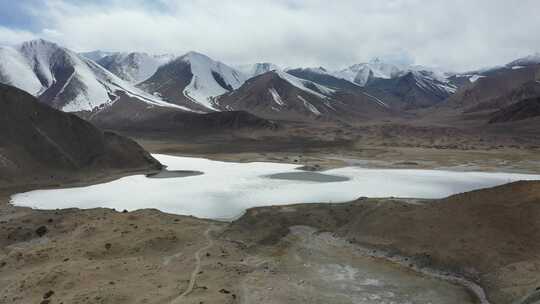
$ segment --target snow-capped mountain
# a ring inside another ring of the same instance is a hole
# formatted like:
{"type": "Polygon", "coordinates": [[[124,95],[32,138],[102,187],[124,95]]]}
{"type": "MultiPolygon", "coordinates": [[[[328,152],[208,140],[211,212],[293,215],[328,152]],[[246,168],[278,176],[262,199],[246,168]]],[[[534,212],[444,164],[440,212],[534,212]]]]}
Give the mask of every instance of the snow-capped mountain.
{"type": "Polygon", "coordinates": [[[316,68],[301,68],[287,69],[286,72],[298,78],[308,80],[321,85],[338,90],[355,90],[361,87],[354,83],[344,79],[336,77],[329,71],[322,67],[318,67],[316,68]]]}
{"type": "Polygon", "coordinates": [[[428,107],[442,102],[457,91],[457,87],[448,80],[435,73],[428,71],[410,71],[401,76],[389,79],[377,78],[370,81],[364,88],[371,91],[373,95],[384,100],[393,100],[392,104],[394,108],[403,109],[409,109],[421,107],[428,107]]]}
{"type": "Polygon", "coordinates": [[[380,79],[393,79],[401,77],[411,73],[418,79],[418,85],[425,87],[432,87],[436,89],[446,90],[449,94],[455,92],[455,86],[451,84],[448,78],[453,75],[440,70],[418,65],[401,65],[386,63],[378,59],[375,59],[367,63],[362,63],[353,65],[343,70],[332,72],[333,76],[347,80],[361,86],[368,86],[372,81],[380,79]]]}
{"type": "Polygon", "coordinates": [[[94,50],[96,51],[83,52],[79,53],[79,55],[96,62],[103,58],[107,56],[118,54],[121,52],[106,51],[98,50],[94,50]]]}
{"type": "Polygon", "coordinates": [[[190,52],[162,66],[148,79],[140,84],[139,87],[154,95],[158,95],[170,102],[199,110],[207,111],[216,110],[214,103],[214,98],[218,96],[234,90],[238,88],[245,82],[246,78],[243,73],[221,62],[214,60],[207,56],[196,52],[190,52]]]}
{"type": "MultiPolygon", "coordinates": [[[[374,74],[368,65],[363,65],[369,72],[369,80],[364,85],[335,76],[338,72],[330,72],[323,68],[306,68],[290,69],[286,72],[300,78],[312,81],[318,84],[341,91],[370,96],[380,103],[390,107],[398,108],[409,108],[417,106],[427,106],[435,104],[442,101],[455,92],[457,87],[447,79],[444,73],[417,66],[411,66],[406,69],[400,69],[398,73],[396,69],[386,67],[377,72],[378,77],[373,77],[374,74]],[[389,72],[385,74],[381,74],[383,70],[389,72]]],[[[385,66],[377,61],[379,67],[385,66]]],[[[350,69],[349,72],[358,67],[358,65],[350,69]]]]}
{"type": "Polygon", "coordinates": [[[139,83],[149,78],[157,71],[158,67],[174,59],[174,55],[167,54],[159,55],[150,55],[146,53],[136,52],[129,53],[117,53],[105,56],[97,60],[96,62],[120,78],[131,83],[139,83]]]}
{"type": "Polygon", "coordinates": [[[353,65],[345,69],[331,73],[336,77],[344,79],[364,87],[371,79],[377,78],[382,79],[391,79],[402,75],[407,72],[407,70],[397,66],[397,65],[385,63],[377,59],[375,59],[367,63],[362,63],[353,65]]]}
{"type": "Polygon", "coordinates": [[[478,80],[490,77],[496,77],[501,73],[505,74],[511,70],[516,70],[530,68],[531,66],[540,65],[540,53],[539,52],[514,60],[504,65],[501,65],[486,67],[476,70],[458,73],[455,73],[447,78],[455,84],[465,83],[466,84],[472,84],[478,81],[478,80]]]}
{"type": "Polygon", "coordinates": [[[517,68],[530,65],[539,64],[540,64],[540,52],[537,52],[537,53],[520,58],[511,62],[506,65],[506,67],[515,68],[517,68]]]}
{"type": "Polygon", "coordinates": [[[486,69],[472,73],[464,74],[467,76],[472,74],[476,79],[460,89],[447,100],[447,104],[461,108],[465,112],[471,113],[479,111],[499,110],[503,107],[511,105],[516,102],[530,98],[534,98],[540,96],[540,64],[525,64],[526,62],[522,60],[516,60],[514,64],[507,65],[509,66],[486,69]]]}
{"type": "Polygon", "coordinates": [[[364,92],[362,88],[356,87],[357,91],[338,90],[304,79],[296,77],[286,72],[277,70],[265,73],[247,80],[240,88],[216,98],[217,107],[222,110],[241,110],[250,112],[258,116],[272,119],[299,120],[328,119],[349,120],[353,121],[360,118],[386,117],[392,113],[389,107],[380,99],[364,92]]]}
{"type": "Polygon", "coordinates": [[[252,78],[247,81],[238,89],[215,99],[217,107],[223,110],[244,110],[268,118],[285,118],[316,117],[321,116],[333,110],[331,97],[334,92],[333,90],[317,84],[296,77],[282,71],[275,70],[257,76],[252,78]]]}
{"type": "Polygon", "coordinates": [[[247,80],[254,77],[265,73],[268,72],[276,70],[281,70],[278,66],[272,63],[257,63],[253,64],[249,64],[241,65],[236,67],[237,70],[243,73],[247,80]]]}
{"type": "Polygon", "coordinates": [[[102,107],[115,101],[122,95],[132,96],[150,105],[173,107],[174,105],[168,104],[155,97],[149,95],[123,81],[94,62],[54,43],[43,40],[32,40],[13,47],[0,47],[0,82],[17,87],[38,97],[40,101],[53,107],[67,112],[90,111],[98,107],[102,107]]]}

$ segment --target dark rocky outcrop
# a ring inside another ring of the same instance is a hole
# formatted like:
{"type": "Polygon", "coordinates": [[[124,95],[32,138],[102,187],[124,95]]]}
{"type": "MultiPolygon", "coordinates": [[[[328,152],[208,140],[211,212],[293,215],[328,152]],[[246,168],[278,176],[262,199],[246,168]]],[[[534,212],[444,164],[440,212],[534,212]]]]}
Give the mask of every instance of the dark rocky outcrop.
{"type": "Polygon", "coordinates": [[[28,179],[32,180],[41,178],[54,179],[59,176],[69,176],[73,174],[86,174],[94,172],[105,172],[109,170],[127,171],[138,170],[153,170],[158,169],[162,166],[136,143],[129,139],[110,132],[101,131],[90,123],[72,114],[65,113],[38,102],[36,98],[31,95],[13,87],[5,85],[0,85],[0,180],[23,182],[28,179]]]}
{"type": "Polygon", "coordinates": [[[518,121],[526,119],[540,116],[540,97],[536,98],[526,99],[504,108],[494,113],[488,123],[498,123],[514,121],[518,121]]]}

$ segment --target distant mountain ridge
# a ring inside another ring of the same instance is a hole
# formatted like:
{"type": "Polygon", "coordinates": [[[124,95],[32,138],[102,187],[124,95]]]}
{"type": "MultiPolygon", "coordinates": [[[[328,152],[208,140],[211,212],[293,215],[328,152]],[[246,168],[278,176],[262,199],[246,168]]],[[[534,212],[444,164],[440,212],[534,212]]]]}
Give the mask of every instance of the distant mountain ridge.
{"type": "Polygon", "coordinates": [[[441,71],[427,67],[387,63],[377,59],[366,63],[355,64],[337,71],[328,70],[323,67],[304,67],[283,69],[274,63],[266,62],[233,66],[211,58],[205,54],[190,52],[178,57],[171,55],[157,55],[135,52],[128,53],[97,51],[78,54],[53,43],[36,39],[14,47],[0,47],[0,82],[16,86],[38,97],[40,101],[55,108],[71,112],[107,113],[108,117],[114,114],[105,109],[125,110],[130,107],[138,111],[128,111],[144,120],[155,107],[195,113],[207,113],[236,110],[245,111],[271,119],[333,119],[353,121],[358,118],[375,119],[443,104],[452,104],[467,111],[475,111],[482,108],[495,110],[501,105],[507,106],[522,99],[535,97],[537,93],[534,74],[540,58],[536,55],[527,56],[502,66],[459,74],[441,71]],[[112,107],[116,102],[122,106],[112,107]],[[489,89],[495,84],[497,89],[489,89]]]}

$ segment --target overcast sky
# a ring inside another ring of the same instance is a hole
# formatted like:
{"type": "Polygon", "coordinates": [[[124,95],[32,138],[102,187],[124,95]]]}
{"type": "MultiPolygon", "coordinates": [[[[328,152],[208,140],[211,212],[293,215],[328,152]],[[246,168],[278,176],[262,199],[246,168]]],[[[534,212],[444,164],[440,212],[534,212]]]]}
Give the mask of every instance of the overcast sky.
{"type": "Polygon", "coordinates": [[[234,64],[268,61],[284,66],[321,66],[336,69],[377,57],[388,61],[423,65],[459,71],[501,64],[522,56],[540,51],[540,0],[532,0],[333,0],[98,0],[0,0],[0,44],[13,44],[33,38],[42,38],[54,41],[77,51],[95,50],[138,51],[181,54],[191,50],[199,51],[224,62],[234,64]]]}

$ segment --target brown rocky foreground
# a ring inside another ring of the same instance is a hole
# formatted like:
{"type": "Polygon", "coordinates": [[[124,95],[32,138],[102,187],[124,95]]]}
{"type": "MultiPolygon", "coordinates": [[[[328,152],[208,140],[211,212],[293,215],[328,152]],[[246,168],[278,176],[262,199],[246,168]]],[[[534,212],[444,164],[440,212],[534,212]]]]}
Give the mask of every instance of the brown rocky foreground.
{"type": "Polygon", "coordinates": [[[394,297],[416,295],[412,300],[422,303],[425,290],[440,291],[434,303],[475,303],[474,297],[458,285],[443,282],[427,281],[415,271],[426,269],[463,277],[484,287],[490,303],[511,303],[533,293],[540,283],[540,182],[519,182],[494,188],[457,195],[438,201],[387,199],[364,199],[342,204],[311,204],[254,208],[232,224],[167,214],[154,210],[142,210],[128,213],[106,209],[41,211],[7,205],[9,191],[3,190],[0,215],[0,303],[304,303],[327,303],[333,298],[337,304],[355,301],[378,302],[364,295],[394,297]],[[355,271],[361,268],[363,276],[373,272],[393,273],[396,267],[404,269],[387,277],[394,285],[377,286],[377,280],[367,277],[360,280],[355,271]],[[403,267],[386,261],[397,256],[402,257],[403,267]],[[358,248],[366,250],[368,256],[362,256],[358,248]],[[391,293],[380,293],[390,287],[391,293]],[[365,285],[346,285],[360,282],[365,285]]]}

